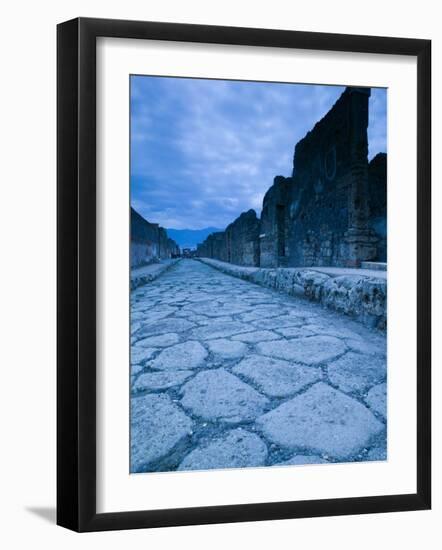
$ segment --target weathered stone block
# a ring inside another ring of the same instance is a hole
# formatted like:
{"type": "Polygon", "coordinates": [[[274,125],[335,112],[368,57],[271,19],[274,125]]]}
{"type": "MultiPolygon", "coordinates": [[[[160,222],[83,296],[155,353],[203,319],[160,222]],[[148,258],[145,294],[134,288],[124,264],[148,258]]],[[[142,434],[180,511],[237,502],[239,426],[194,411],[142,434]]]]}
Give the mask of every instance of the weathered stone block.
{"type": "Polygon", "coordinates": [[[218,439],[205,445],[198,447],[184,458],[178,469],[181,470],[198,470],[236,468],[255,467],[264,465],[267,457],[267,449],[265,443],[255,434],[239,428],[228,432],[223,436],[218,439]]]}
{"type": "Polygon", "coordinates": [[[385,356],[369,356],[348,352],[337,360],[330,363],[327,367],[327,371],[331,382],[345,392],[351,393],[355,392],[362,393],[368,388],[384,380],[385,376],[385,356]]]}
{"type": "Polygon", "coordinates": [[[292,449],[307,449],[339,459],[344,459],[355,454],[369,442],[371,438],[383,431],[384,427],[382,423],[378,421],[368,409],[355,400],[319,381],[304,393],[283,404],[274,410],[257,419],[256,423],[267,439],[285,448],[292,449]]]}
{"type": "Polygon", "coordinates": [[[328,464],[328,461],[316,455],[310,455],[296,454],[291,458],[283,462],[275,464],[275,466],[280,466],[301,465],[324,464],[328,464]]]}
{"type": "Polygon", "coordinates": [[[383,383],[373,387],[367,394],[366,401],[370,408],[385,418],[387,417],[387,383],[383,383]]]}
{"type": "Polygon", "coordinates": [[[208,345],[211,352],[225,359],[236,359],[242,357],[247,351],[247,345],[242,342],[237,341],[233,341],[229,339],[216,339],[208,342],[208,345]]]}
{"type": "Polygon", "coordinates": [[[203,366],[208,353],[199,342],[191,340],[186,341],[186,342],[172,346],[162,351],[150,364],[153,369],[164,370],[177,370],[194,369],[203,366]]]}
{"type": "Polygon", "coordinates": [[[148,471],[151,463],[157,461],[172,451],[174,447],[184,441],[191,434],[192,421],[184,414],[180,408],[173,404],[169,397],[163,394],[148,394],[148,395],[131,399],[131,472],[137,472],[148,471]]]}
{"type": "Polygon", "coordinates": [[[136,380],[132,389],[134,392],[149,391],[155,391],[167,389],[181,384],[191,376],[194,372],[187,370],[182,371],[164,372],[150,372],[141,374],[136,380]]]}
{"type": "Polygon", "coordinates": [[[198,373],[193,379],[186,383],[182,389],[183,397],[181,401],[183,407],[189,410],[195,415],[210,421],[221,421],[231,424],[252,420],[261,414],[268,400],[249,386],[222,368],[198,373]]]}
{"type": "Polygon", "coordinates": [[[288,340],[283,340],[276,343],[270,342],[262,342],[257,345],[257,350],[264,355],[293,361],[310,365],[317,365],[334,359],[342,354],[346,351],[346,346],[340,339],[328,336],[313,336],[288,340]]]}
{"type": "Polygon", "coordinates": [[[296,393],[306,386],[321,379],[321,369],[312,367],[306,367],[302,365],[278,359],[257,355],[250,355],[233,368],[232,372],[243,376],[257,386],[262,392],[271,397],[284,397],[292,395],[296,393]]]}

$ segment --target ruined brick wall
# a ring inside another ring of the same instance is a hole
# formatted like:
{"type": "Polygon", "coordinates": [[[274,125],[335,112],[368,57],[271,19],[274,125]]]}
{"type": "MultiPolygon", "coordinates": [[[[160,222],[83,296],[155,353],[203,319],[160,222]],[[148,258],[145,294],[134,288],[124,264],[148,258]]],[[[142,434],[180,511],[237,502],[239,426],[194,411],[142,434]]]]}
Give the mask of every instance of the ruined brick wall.
{"type": "Polygon", "coordinates": [[[203,243],[198,244],[196,253],[198,257],[203,257],[222,260],[223,261],[227,261],[226,250],[225,232],[217,232],[211,234],[207,237],[203,243]]]}
{"type": "Polygon", "coordinates": [[[223,261],[227,261],[227,253],[226,240],[226,236],[224,232],[216,232],[211,235],[210,246],[210,257],[215,259],[219,259],[223,261]]]}
{"type": "Polygon", "coordinates": [[[179,247],[172,239],[168,238],[166,230],[157,224],[151,223],[146,220],[131,207],[131,267],[143,265],[155,260],[170,258],[174,255],[179,254],[179,247]]]}
{"type": "Polygon", "coordinates": [[[173,239],[169,238],[166,229],[158,226],[158,239],[159,243],[158,250],[158,255],[159,259],[169,259],[178,255],[179,255],[180,251],[179,247],[173,239]]]}
{"type": "Polygon", "coordinates": [[[159,244],[158,251],[158,256],[160,259],[164,259],[168,257],[168,238],[167,233],[165,229],[159,226],[158,231],[158,240],[159,244]]]}
{"type": "Polygon", "coordinates": [[[259,241],[260,227],[260,223],[254,210],[250,209],[249,211],[243,213],[227,227],[225,231],[226,239],[226,251],[227,261],[236,265],[255,266],[259,265],[260,259],[259,241]]]}
{"type": "Polygon", "coordinates": [[[145,219],[132,208],[131,209],[131,267],[134,267],[145,264],[158,257],[158,225],[147,222],[145,219]]]}
{"type": "Polygon", "coordinates": [[[197,246],[196,251],[196,257],[203,258],[212,258],[212,256],[208,254],[208,249],[207,238],[203,243],[199,243],[197,246]]]}
{"type": "Polygon", "coordinates": [[[294,158],[292,196],[290,208],[289,266],[358,266],[362,260],[373,260],[376,256],[376,239],[369,225],[368,175],[368,143],[367,139],[369,88],[347,88],[332,108],[296,146],[294,158]]]}
{"type": "Polygon", "coordinates": [[[228,226],[225,232],[210,235],[198,248],[198,255],[239,265],[270,267],[337,266],[359,267],[362,261],[386,261],[386,154],[379,154],[368,164],[368,124],[369,88],[347,88],[333,107],[295,147],[292,177],[277,176],[265,195],[260,221],[253,210],[243,214],[228,226]]]}
{"type": "Polygon", "coordinates": [[[204,242],[198,245],[197,250],[197,256],[215,259],[240,265],[258,266],[260,261],[259,237],[260,229],[260,222],[256,215],[256,211],[252,210],[243,213],[228,226],[224,232],[216,232],[208,236],[204,242]]]}
{"type": "Polygon", "coordinates": [[[379,153],[370,162],[368,168],[370,220],[370,226],[374,231],[378,240],[376,261],[387,262],[387,167],[387,155],[384,153],[379,153]]]}
{"type": "Polygon", "coordinates": [[[275,176],[273,184],[267,192],[263,200],[263,206],[261,216],[260,239],[260,265],[263,267],[273,267],[284,266],[288,264],[290,227],[289,220],[289,212],[292,186],[293,184],[292,178],[286,178],[282,176],[275,176]]]}
{"type": "Polygon", "coordinates": [[[176,242],[173,239],[169,238],[167,240],[167,257],[172,258],[178,257],[180,254],[180,249],[176,242]]]}

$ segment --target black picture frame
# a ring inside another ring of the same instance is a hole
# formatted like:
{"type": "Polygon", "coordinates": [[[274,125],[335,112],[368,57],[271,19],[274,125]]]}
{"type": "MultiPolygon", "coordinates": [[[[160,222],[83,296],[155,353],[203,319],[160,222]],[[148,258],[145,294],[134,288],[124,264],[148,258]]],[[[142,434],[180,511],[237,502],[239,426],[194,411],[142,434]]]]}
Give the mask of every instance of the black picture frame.
{"type": "Polygon", "coordinates": [[[57,162],[58,197],[57,288],[57,524],[78,532],[249,521],[417,510],[429,509],[431,505],[431,331],[430,287],[431,267],[431,206],[431,40],[330,34],[279,30],[82,18],[58,24],[57,33],[58,58],[57,63],[57,162]],[[286,48],[415,56],[417,60],[417,353],[416,361],[417,375],[417,493],[366,497],[234,505],[108,513],[96,512],[96,272],[96,37],[108,37],[286,48]]]}

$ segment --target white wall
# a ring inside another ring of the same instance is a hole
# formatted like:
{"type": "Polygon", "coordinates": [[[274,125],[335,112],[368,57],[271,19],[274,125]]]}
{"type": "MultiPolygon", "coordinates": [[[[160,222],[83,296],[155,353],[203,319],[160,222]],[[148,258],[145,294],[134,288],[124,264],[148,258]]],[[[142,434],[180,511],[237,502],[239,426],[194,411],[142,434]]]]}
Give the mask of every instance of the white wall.
{"type": "MultiPolygon", "coordinates": [[[[0,489],[1,517],[0,541],[9,549],[30,547],[61,548],[94,548],[98,542],[109,549],[132,545],[154,548],[274,548],[281,547],[359,549],[415,548],[436,548],[441,539],[442,504],[441,493],[441,355],[440,336],[435,342],[434,373],[434,511],[424,512],[300,520],[217,526],[192,527],[99,534],[76,535],[55,526],[41,515],[52,516],[55,503],[55,87],[55,24],[67,19],[82,16],[166,21],[428,38],[433,39],[433,119],[434,183],[433,209],[436,215],[441,209],[441,105],[437,100],[442,97],[442,40],[437,2],[428,0],[393,2],[374,0],[362,3],[349,0],[303,2],[276,0],[261,3],[256,0],[232,1],[165,0],[161,2],[82,0],[55,2],[5,2],[2,11],[2,71],[0,127],[2,131],[1,189],[0,209],[2,265],[0,291],[0,310],[2,314],[0,399],[1,415],[0,489]],[[26,255],[17,242],[26,242],[26,255]]],[[[434,285],[435,335],[441,332],[441,285],[434,285]]],[[[441,278],[441,245],[434,247],[435,280],[441,278]]],[[[442,234],[440,216],[435,216],[435,233],[442,234]]]]}

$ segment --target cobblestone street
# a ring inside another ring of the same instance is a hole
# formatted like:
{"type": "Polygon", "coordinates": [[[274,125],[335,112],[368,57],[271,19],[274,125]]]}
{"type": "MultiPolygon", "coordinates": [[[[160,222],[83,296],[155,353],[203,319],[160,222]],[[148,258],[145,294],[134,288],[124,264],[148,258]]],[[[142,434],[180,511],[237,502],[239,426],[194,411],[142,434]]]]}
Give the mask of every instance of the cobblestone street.
{"type": "Polygon", "coordinates": [[[157,279],[131,292],[131,472],[140,472],[265,466],[348,461],[381,460],[386,459],[386,334],[368,328],[340,314],[324,309],[319,305],[246,282],[222,273],[205,264],[190,259],[180,261],[157,279]]]}

